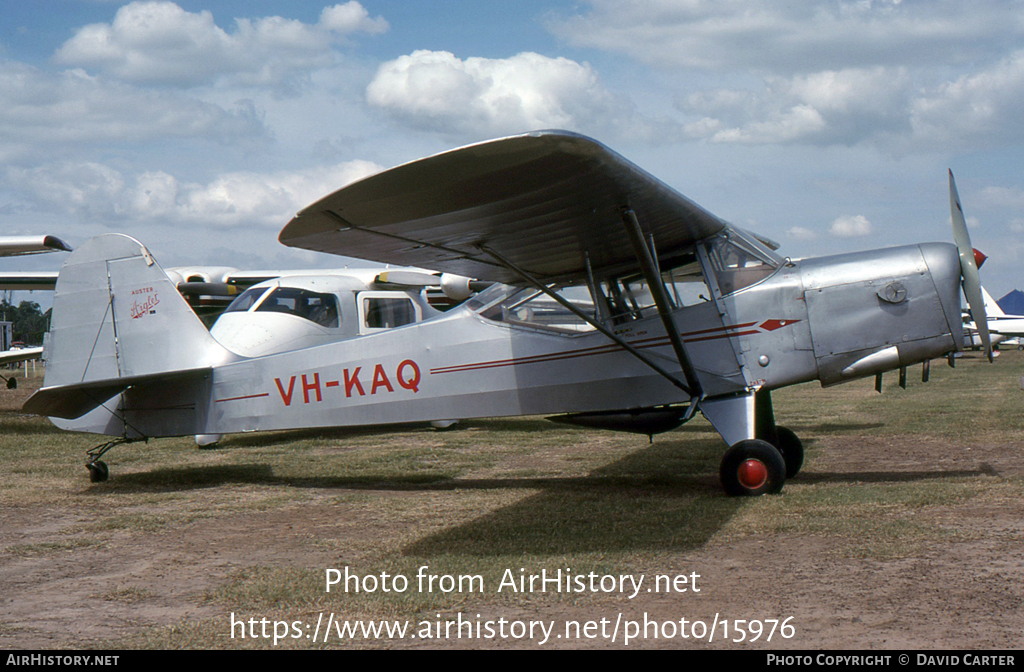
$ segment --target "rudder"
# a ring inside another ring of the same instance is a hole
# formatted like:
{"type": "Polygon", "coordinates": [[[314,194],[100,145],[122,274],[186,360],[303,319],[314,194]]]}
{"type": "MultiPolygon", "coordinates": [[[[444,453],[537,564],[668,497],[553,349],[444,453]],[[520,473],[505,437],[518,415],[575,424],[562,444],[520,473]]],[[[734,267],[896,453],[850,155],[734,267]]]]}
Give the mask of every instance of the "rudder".
{"type": "Polygon", "coordinates": [[[92,239],[74,251],[61,268],[56,286],[46,359],[43,395],[34,402],[38,409],[26,403],[26,410],[43,411],[60,396],[60,388],[86,388],[115,394],[133,381],[209,368],[232,358],[231,354],[216,342],[145,247],[135,239],[121,234],[105,234],[92,239]]]}

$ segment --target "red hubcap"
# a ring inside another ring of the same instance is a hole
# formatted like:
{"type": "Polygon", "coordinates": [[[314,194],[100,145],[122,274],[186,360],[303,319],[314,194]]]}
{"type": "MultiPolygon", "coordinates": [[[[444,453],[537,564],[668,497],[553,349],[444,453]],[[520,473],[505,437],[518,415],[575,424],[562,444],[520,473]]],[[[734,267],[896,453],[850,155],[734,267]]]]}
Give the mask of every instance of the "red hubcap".
{"type": "Polygon", "coordinates": [[[756,459],[750,458],[740,464],[737,474],[740,484],[749,489],[754,490],[763,486],[768,479],[768,471],[764,463],[756,459]]]}

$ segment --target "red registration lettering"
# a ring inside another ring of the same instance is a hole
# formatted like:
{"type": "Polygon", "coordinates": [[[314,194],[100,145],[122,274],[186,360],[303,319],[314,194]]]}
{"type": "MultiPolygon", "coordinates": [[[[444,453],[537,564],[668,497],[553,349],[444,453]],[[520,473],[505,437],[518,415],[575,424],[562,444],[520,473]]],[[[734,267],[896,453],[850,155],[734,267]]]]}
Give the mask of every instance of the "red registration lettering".
{"type": "Polygon", "coordinates": [[[361,367],[356,367],[352,373],[351,378],[350,377],[348,368],[344,370],[344,381],[346,397],[351,397],[353,388],[355,388],[360,396],[366,396],[358,377],[361,367]]]}
{"type": "Polygon", "coordinates": [[[293,375],[290,379],[287,393],[285,392],[283,387],[279,378],[275,378],[275,382],[276,384],[285,406],[290,406],[293,394],[295,381],[297,379],[293,375]]]}
{"type": "MultiPolygon", "coordinates": [[[[367,396],[359,376],[362,368],[343,369],[343,381],[329,380],[322,385],[319,372],[301,375],[301,384],[304,403],[323,402],[323,387],[329,388],[338,387],[343,383],[346,397],[351,398],[355,392],[358,396],[367,396]]],[[[401,388],[417,393],[421,379],[420,367],[412,360],[404,360],[397,367],[395,376],[401,388]]],[[[375,395],[382,389],[394,393],[394,387],[382,364],[375,364],[370,394],[375,395]]],[[[285,406],[290,406],[294,397],[296,376],[290,376],[286,389],[280,378],[274,378],[278,391],[285,406]]]]}
{"type": "Polygon", "coordinates": [[[303,373],[302,380],[304,403],[310,403],[309,393],[311,390],[315,390],[316,400],[318,402],[322,401],[320,386],[319,373],[314,373],[314,379],[312,383],[307,382],[307,376],[303,373]]]}
{"type": "Polygon", "coordinates": [[[378,364],[375,368],[372,388],[371,391],[371,395],[376,394],[378,387],[385,387],[389,392],[393,392],[394,390],[384,370],[382,365],[378,364]]]}

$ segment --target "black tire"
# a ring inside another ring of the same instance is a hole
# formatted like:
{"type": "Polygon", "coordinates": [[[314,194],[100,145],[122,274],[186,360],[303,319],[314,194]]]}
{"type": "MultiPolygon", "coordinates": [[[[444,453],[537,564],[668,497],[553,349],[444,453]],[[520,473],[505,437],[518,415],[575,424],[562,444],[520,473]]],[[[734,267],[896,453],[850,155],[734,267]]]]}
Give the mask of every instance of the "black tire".
{"type": "Polygon", "coordinates": [[[794,432],[788,428],[780,426],[776,428],[776,437],[777,443],[774,444],[781,454],[784,460],[786,467],[786,478],[790,479],[796,476],[799,472],[802,466],[804,459],[804,448],[802,442],[794,432]]]}
{"type": "Polygon", "coordinates": [[[90,473],[90,481],[94,483],[105,482],[109,476],[109,471],[107,466],[103,461],[90,462],[86,465],[90,473]]]}
{"type": "Polygon", "coordinates": [[[720,469],[720,479],[725,492],[731,496],[755,496],[778,493],[784,485],[786,476],[786,464],[781,453],[768,442],[756,439],[739,441],[727,450],[723,458],[720,469]]]}

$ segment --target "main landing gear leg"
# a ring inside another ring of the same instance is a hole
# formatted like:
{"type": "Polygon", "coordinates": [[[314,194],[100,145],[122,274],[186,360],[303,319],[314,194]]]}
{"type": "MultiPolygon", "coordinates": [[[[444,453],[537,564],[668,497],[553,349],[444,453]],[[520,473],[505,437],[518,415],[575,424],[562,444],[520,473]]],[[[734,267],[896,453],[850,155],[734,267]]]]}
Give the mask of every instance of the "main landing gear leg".
{"type": "Polygon", "coordinates": [[[779,449],[765,437],[775,439],[776,430],[769,437],[765,432],[757,432],[759,425],[775,430],[774,422],[770,415],[771,407],[770,400],[760,399],[762,413],[759,424],[758,402],[753,392],[738,396],[704,400],[700,401],[700,409],[730,447],[723,457],[720,468],[720,478],[724,491],[731,496],[756,496],[781,492],[786,480],[787,463],[779,449]]]}
{"type": "Polygon", "coordinates": [[[770,390],[763,390],[755,393],[755,434],[757,438],[767,442],[776,448],[782,456],[785,463],[785,475],[787,479],[795,477],[799,472],[802,466],[804,458],[804,451],[803,444],[794,432],[788,428],[776,425],[775,422],[770,390]]]}

